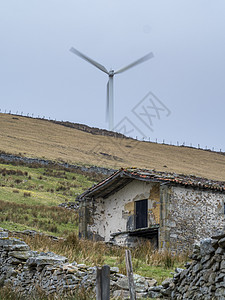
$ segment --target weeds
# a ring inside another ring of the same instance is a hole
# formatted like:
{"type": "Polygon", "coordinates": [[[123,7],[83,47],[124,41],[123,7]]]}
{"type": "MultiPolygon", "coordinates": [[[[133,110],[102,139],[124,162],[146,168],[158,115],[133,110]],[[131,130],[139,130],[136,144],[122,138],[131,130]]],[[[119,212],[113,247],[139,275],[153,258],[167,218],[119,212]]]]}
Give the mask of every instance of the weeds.
{"type": "MultiPolygon", "coordinates": [[[[125,248],[123,247],[110,246],[102,242],[95,242],[88,240],[83,240],[78,238],[77,234],[73,233],[70,233],[65,240],[61,239],[57,241],[53,241],[52,239],[45,236],[36,235],[35,237],[26,236],[22,238],[32,249],[45,252],[51,251],[57,254],[66,256],[71,262],[75,261],[78,263],[84,263],[91,266],[102,266],[103,264],[107,264],[111,266],[118,266],[121,273],[126,275],[125,256],[125,248]]],[[[151,247],[149,242],[144,242],[138,247],[131,250],[133,266],[134,272],[143,276],[154,278],[160,283],[166,278],[171,277],[171,273],[175,267],[183,267],[184,263],[187,262],[188,253],[178,254],[173,254],[168,251],[159,251],[155,250],[151,247]]]]}
{"type": "Polygon", "coordinates": [[[134,249],[132,249],[132,255],[135,259],[140,260],[140,261],[152,266],[162,266],[167,269],[172,268],[177,264],[187,262],[188,257],[189,253],[188,252],[178,253],[173,253],[168,249],[160,250],[155,250],[151,244],[150,241],[143,241],[139,246],[134,249]]]}
{"type": "Polygon", "coordinates": [[[12,169],[0,168],[0,174],[2,174],[2,176],[10,175],[23,176],[28,176],[28,173],[26,172],[22,172],[22,171],[18,169],[14,170],[16,169],[12,169]]]}
{"type": "Polygon", "coordinates": [[[26,197],[31,197],[31,193],[29,192],[24,192],[23,196],[26,197]]]}

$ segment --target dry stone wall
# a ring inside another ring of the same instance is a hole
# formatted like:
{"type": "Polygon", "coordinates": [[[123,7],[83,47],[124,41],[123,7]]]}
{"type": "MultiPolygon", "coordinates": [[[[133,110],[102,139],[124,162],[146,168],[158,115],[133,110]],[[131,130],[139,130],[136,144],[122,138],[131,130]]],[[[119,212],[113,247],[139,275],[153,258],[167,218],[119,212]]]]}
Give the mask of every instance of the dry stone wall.
{"type": "Polygon", "coordinates": [[[110,169],[102,167],[94,166],[88,167],[70,164],[65,162],[56,162],[48,160],[35,158],[31,158],[9,154],[0,151],[0,160],[4,162],[8,162],[12,163],[14,162],[28,164],[33,165],[38,164],[42,166],[57,166],[61,167],[70,168],[74,170],[76,170],[89,173],[93,173],[100,174],[108,176],[112,174],[112,173],[116,171],[115,169],[110,169]]]}
{"type": "Polygon", "coordinates": [[[171,299],[188,299],[193,300],[197,299],[212,300],[216,299],[221,300],[225,300],[225,231],[217,235],[215,235],[211,238],[203,239],[199,244],[195,244],[193,253],[191,257],[193,261],[192,263],[188,264],[186,269],[176,273],[174,276],[173,283],[170,285],[171,289],[171,299]]]}
{"type": "MultiPolygon", "coordinates": [[[[64,295],[67,293],[72,294],[83,288],[86,294],[89,292],[95,299],[96,271],[96,267],[89,267],[84,264],[69,263],[66,257],[57,255],[51,252],[43,253],[39,253],[31,250],[25,242],[16,238],[8,238],[8,233],[0,230],[0,287],[8,285],[19,294],[26,295],[27,299],[30,299],[29,295],[35,294],[40,291],[44,292],[47,295],[64,295]]],[[[119,273],[119,268],[115,267],[110,269],[110,288],[112,297],[122,297],[129,300],[129,293],[128,280],[126,276],[119,273]]],[[[156,285],[156,280],[143,277],[135,274],[134,278],[136,285],[137,298],[147,297],[152,286],[156,285]]]]}
{"type": "MultiPolygon", "coordinates": [[[[96,267],[89,267],[83,264],[69,263],[66,257],[57,255],[51,252],[43,253],[39,253],[31,250],[25,242],[16,238],[8,238],[8,233],[0,230],[0,287],[9,284],[15,292],[27,295],[35,294],[38,291],[43,291],[46,295],[72,293],[76,292],[79,288],[84,288],[86,292],[91,292],[94,298],[95,293],[96,275],[96,267]]],[[[134,279],[136,287],[137,298],[148,298],[146,297],[179,300],[225,300],[225,230],[209,238],[201,240],[200,244],[195,244],[193,252],[191,256],[192,262],[186,264],[186,269],[176,269],[173,278],[166,279],[162,284],[157,286],[156,280],[149,278],[145,278],[139,275],[134,275],[134,279]]],[[[115,299],[129,299],[128,278],[124,275],[119,273],[119,268],[111,268],[110,283],[111,296],[115,299]]]]}
{"type": "Polygon", "coordinates": [[[189,257],[194,261],[186,264],[186,269],[181,269],[177,268],[175,271],[174,277],[166,280],[159,286],[151,287],[149,291],[152,298],[159,298],[175,300],[225,300],[225,231],[221,231],[220,233],[209,238],[204,239],[194,245],[194,249],[192,255],[189,257]]]}

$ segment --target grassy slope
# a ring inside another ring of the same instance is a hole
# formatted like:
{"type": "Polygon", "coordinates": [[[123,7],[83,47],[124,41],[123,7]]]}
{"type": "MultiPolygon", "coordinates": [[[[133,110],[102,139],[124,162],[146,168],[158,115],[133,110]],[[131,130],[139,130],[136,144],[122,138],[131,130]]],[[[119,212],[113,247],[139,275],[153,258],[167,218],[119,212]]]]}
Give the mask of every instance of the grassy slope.
{"type": "Polygon", "coordinates": [[[26,166],[18,166],[2,163],[0,166],[0,227],[6,228],[10,230],[19,230],[30,229],[39,230],[47,233],[61,236],[66,235],[71,232],[77,231],[78,227],[78,214],[63,208],[56,207],[59,204],[66,201],[74,201],[77,195],[95,183],[94,181],[81,174],[74,173],[62,170],[57,170],[49,168],[30,168],[26,166]]]}
{"type": "Polygon", "coordinates": [[[37,167],[33,168],[33,167],[0,163],[1,188],[1,192],[5,196],[0,196],[0,199],[11,201],[13,196],[17,203],[22,203],[44,205],[57,205],[67,200],[73,202],[77,195],[81,193],[89,187],[94,184],[94,181],[81,174],[74,172],[70,172],[58,169],[37,167]],[[10,174],[10,170],[19,171],[23,173],[22,175],[14,174],[10,174]],[[23,193],[29,191],[32,197],[24,198],[23,193]],[[18,195],[16,192],[18,190],[18,195]]]}
{"type": "Polygon", "coordinates": [[[103,166],[112,168],[127,167],[132,166],[186,174],[191,174],[212,179],[225,181],[225,156],[219,154],[201,150],[184,147],[180,147],[144,142],[138,142],[134,140],[126,139],[118,139],[110,137],[100,136],[95,135],[42,120],[22,117],[17,117],[10,115],[0,114],[0,150],[15,154],[21,154],[28,157],[35,157],[44,158],[52,160],[62,160],[72,163],[103,166]]]}

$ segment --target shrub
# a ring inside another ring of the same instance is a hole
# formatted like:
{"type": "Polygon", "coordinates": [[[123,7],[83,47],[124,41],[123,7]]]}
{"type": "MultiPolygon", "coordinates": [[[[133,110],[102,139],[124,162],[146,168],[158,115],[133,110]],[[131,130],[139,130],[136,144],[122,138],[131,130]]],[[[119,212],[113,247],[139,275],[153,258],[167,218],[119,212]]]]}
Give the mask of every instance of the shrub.
{"type": "Polygon", "coordinates": [[[18,189],[14,189],[13,192],[14,193],[19,193],[19,190],[18,189]]]}
{"type": "Polygon", "coordinates": [[[18,184],[22,183],[24,181],[20,179],[15,179],[15,183],[18,184]]]}
{"type": "Polygon", "coordinates": [[[48,228],[50,232],[57,233],[58,231],[58,227],[55,225],[50,225],[52,226],[48,226],[50,227],[48,228]]]}
{"type": "Polygon", "coordinates": [[[24,197],[31,197],[31,193],[29,192],[24,192],[24,197]]]}

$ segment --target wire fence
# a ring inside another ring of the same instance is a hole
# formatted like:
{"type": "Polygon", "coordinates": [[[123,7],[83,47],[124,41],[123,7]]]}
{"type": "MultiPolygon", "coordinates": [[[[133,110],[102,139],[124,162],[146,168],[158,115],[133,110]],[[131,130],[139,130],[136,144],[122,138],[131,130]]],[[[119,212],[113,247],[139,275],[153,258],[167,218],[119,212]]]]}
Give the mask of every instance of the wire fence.
{"type": "MultiPolygon", "coordinates": [[[[222,148],[213,147],[203,146],[199,143],[195,145],[193,145],[195,144],[190,142],[188,143],[184,141],[183,142],[177,141],[176,142],[168,141],[164,139],[159,140],[158,138],[148,137],[149,138],[144,137],[141,139],[138,137],[128,136],[128,138],[133,139],[140,141],[166,145],[184,147],[203,150],[211,152],[222,153],[220,154],[225,154],[225,153],[222,148]]],[[[69,122],[62,120],[60,121],[55,118],[44,116],[46,115],[36,115],[33,113],[26,113],[22,111],[18,111],[14,112],[12,110],[0,109],[0,113],[7,114],[15,115],[16,116],[20,116],[37,119],[47,120],[57,122],[57,121],[62,122],[69,122]]]]}

